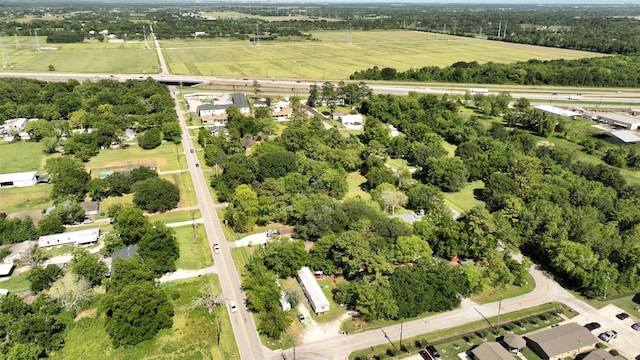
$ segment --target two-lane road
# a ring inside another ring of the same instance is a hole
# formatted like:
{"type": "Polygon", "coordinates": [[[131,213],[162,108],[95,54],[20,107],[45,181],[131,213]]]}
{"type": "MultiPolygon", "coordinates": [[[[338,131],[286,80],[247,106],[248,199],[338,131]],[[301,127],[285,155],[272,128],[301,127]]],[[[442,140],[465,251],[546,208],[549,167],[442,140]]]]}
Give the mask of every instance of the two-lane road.
{"type": "Polygon", "coordinates": [[[253,318],[244,305],[244,295],[241,290],[241,281],[233,263],[230,251],[231,247],[224,236],[214,203],[209,192],[209,184],[199,164],[197,153],[191,153],[191,149],[194,149],[192,141],[178,100],[175,96],[175,88],[171,88],[176,104],[176,110],[182,130],[182,142],[197,199],[204,223],[205,229],[209,243],[209,247],[218,271],[221,288],[227,302],[226,306],[231,322],[241,359],[263,359],[269,356],[270,351],[262,346],[257,331],[253,318]],[[234,301],[237,307],[237,312],[232,313],[229,308],[229,301],[234,301]],[[220,254],[213,254],[213,246],[216,242],[220,247],[220,254]]]}

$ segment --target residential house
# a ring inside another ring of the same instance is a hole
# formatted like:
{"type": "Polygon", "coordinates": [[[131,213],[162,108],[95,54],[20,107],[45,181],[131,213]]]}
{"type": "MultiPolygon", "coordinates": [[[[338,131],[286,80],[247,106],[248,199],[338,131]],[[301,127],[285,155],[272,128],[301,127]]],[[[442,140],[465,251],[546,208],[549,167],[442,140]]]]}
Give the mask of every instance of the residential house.
{"type": "Polygon", "coordinates": [[[342,115],[338,116],[338,121],[342,123],[347,129],[355,130],[359,130],[363,129],[364,119],[362,115],[360,114],[350,114],[346,115],[342,115]]]}
{"type": "Polygon", "coordinates": [[[594,349],[599,340],[586,328],[575,323],[570,323],[525,336],[527,346],[531,349],[543,360],[560,360],[569,357],[574,357],[581,353],[594,349]]]}
{"type": "Polygon", "coordinates": [[[81,246],[96,243],[100,236],[100,228],[95,228],[93,229],[84,230],[55,234],[51,235],[41,236],[38,241],[38,247],[48,247],[62,245],[74,245],[81,246]]]}
{"type": "Polygon", "coordinates": [[[472,355],[474,360],[514,360],[514,358],[510,352],[506,350],[503,346],[496,342],[487,342],[482,344],[471,350],[472,355]]]}
{"type": "Polygon", "coordinates": [[[598,349],[588,354],[582,359],[585,360],[623,360],[623,358],[617,355],[613,355],[608,352],[604,349],[598,349]]]}

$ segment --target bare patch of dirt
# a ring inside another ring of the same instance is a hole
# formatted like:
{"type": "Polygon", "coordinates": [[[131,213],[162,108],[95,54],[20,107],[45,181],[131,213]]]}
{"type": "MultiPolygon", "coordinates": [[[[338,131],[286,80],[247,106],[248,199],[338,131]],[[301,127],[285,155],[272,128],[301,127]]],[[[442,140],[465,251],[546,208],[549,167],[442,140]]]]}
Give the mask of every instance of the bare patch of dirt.
{"type": "Polygon", "coordinates": [[[95,316],[97,312],[97,308],[92,308],[78,313],[74,319],[74,321],[77,321],[83,318],[88,317],[93,317],[95,316]]]}
{"type": "Polygon", "coordinates": [[[43,216],[43,214],[41,210],[24,210],[22,211],[14,212],[7,214],[8,219],[9,218],[23,218],[28,216],[29,217],[33,220],[33,222],[37,224],[43,216]]]}

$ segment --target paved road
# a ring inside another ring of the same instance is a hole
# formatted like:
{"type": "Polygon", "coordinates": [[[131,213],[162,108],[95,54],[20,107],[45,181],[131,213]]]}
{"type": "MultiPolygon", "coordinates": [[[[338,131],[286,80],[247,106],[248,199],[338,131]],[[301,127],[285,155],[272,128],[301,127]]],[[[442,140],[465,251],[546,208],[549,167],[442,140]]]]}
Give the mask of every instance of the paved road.
{"type": "MultiPolygon", "coordinates": [[[[253,318],[244,305],[244,295],[241,291],[241,282],[233,262],[230,251],[232,243],[227,242],[222,231],[220,221],[216,212],[216,207],[210,195],[209,184],[201,168],[196,166],[199,162],[197,154],[189,152],[193,147],[193,143],[188,131],[186,124],[178,99],[175,98],[176,105],[175,109],[178,115],[182,131],[182,142],[188,165],[202,217],[210,248],[218,274],[223,294],[228,301],[235,301],[238,311],[233,313],[227,308],[241,359],[265,359],[271,352],[261,344],[253,318]],[[212,250],[214,242],[219,244],[221,253],[214,255],[212,250]]],[[[171,92],[175,95],[175,89],[171,92]]]]}
{"type": "Polygon", "coordinates": [[[162,54],[162,50],[159,42],[153,31],[153,27],[150,27],[151,31],[151,36],[152,36],[157,53],[159,62],[160,62],[161,72],[160,77],[164,76],[169,75],[169,70],[164,57],[162,54]]]}

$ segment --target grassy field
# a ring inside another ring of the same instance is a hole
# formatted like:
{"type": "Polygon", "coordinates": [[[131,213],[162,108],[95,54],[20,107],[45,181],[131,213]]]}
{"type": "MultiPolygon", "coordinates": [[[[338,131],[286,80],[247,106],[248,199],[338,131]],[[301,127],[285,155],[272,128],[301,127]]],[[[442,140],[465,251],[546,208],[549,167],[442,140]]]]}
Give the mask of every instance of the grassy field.
{"type": "Polygon", "coordinates": [[[46,160],[46,156],[43,152],[43,148],[41,144],[33,142],[27,142],[23,141],[8,143],[0,140],[0,152],[2,155],[0,158],[0,174],[7,173],[31,171],[42,171],[46,160]]]}
{"type": "Polygon", "coordinates": [[[344,199],[347,199],[359,196],[364,199],[370,199],[370,193],[363,191],[360,187],[360,185],[366,182],[366,178],[358,172],[353,172],[348,174],[347,179],[348,185],[349,185],[347,194],[345,195],[344,199]]]}
{"type": "MultiPolygon", "coordinates": [[[[48,71],[51,64],[57,72],[105,73],[142,74],[153,74],[159,72],[159,64],[155,49],[145,49],[144,42],[128,42],[124,44],[111,44],[93,40],[75,44],[46,44],[46,37],[42,36],[39,41],[41,47],[58,48],[54,50],[34,51],[36,39],[28,37],[18,37],[22,49],[17,49],[13,46],[6,46],[7,54],[13,65],[12,70],[21,71],[48,71]]],[[[152,41],[148,44],[153,46],[152,41]]]]}
{"type": "Polygon", "coordinates": [[[42,210],[53,204],[49,199],[49,196],[53,185],[43,184],[34,186],[9,188],[0,189],[0,212],[12,213],[12,212],[28,210],[42,210]]]}
{"type": "Polygon", "coordinates": [[[149,220],[153,222],[158,221],[162,222],[166,224],[186,221],[190,221],[194,219],[198,219],[202,216],[199,210],[193,210],[191,211],[179,211],[163,213],[155,214],[149,216],[149,220]]]}
{"type": "Polygon", "coordinates": [[[192,310],[191,305],[194,298],[198,296],[200,287],[204,281],[219,286],[216,277],[201,277],[196,279],[169,283],[161,285],[174,305],[175,314],[172,329],[166,329],[159,332],[155,338],[130,347],[113,348],[109,338],[103,327],[103,318],[87,317],[75,322],[68,327],[64,348],[59,352],[52,355],[50,359],[82,359],[86,360],[99,359],[212,359],[240,359],[228,316],[226,311],[219,311],[217,316],[221,319],[222,329],[220,346],[216,342],[215,317],[200,309],[192,310]]]}
{"type": "Polygon", "coordinates": [[[180,252],[180,256],[176,263],[176,268],[180,269],[195,270],[207,267],[213,264],[211,253],[206,236],[203,225],[196,225],[194,234],[194,228],[191,226],[183,226],[174,229],[178,240],[180,252]]]}
{"type": "Polygon", "coordinates": [[[30,282],[27,277],[29,272],[24,272],[19,274],[13,274],[9,279],[4,281],[0,281],[0,288],[7,289],[12,293],[16,293],[29,290],[30,288],[30,282]]]}
{"type": "Polygon", "coordinates": [[[347,43],[347,34],[343,31],[312,31],[313,37],[321,41],[276,42],[272,43],[264,42],[257,46],[248,41],[221,40],[174,40],[162,42],[164,53],[172,73],[196,75],[212,75],[242,77],[268,77],[331,79],[344,79],[354,72],[374,66],[395,68],[402,71],[412,67],[417,68],[425,66],[446,66],[458,61],[469,61],[505,63],[533,59],[545,60],[562,58],[569,59],[600,56],[594,53],[541,47],[435,34],[422,32],[397,30],[399,31],[352,31],[351,43],[347,43]]]}
{"type": "Polygon", "coordinates": [[[484,204],[483,202],[475,198],[474,193],[477,190],[484,188],[484,183],[481,180],[468,183],[461,191],[452,193],[444,193],[445,203],[457,211],[462,212],[460,213],[467,211],[476,206],[484,204]]]}
{"type": "MultiPolygon", "coordinates": [[[[176,170],[180,170],[182,166],[186,166],[186,162],[182,153],[182,146],[166,142],[157,148],[152,150],[145,150],[135,145],[129,147],[124,149],[114,149],[101,151],[98,155],[92,158],[85,166],[87,170],[105,167],[123,166],[137,164],[155,164],[159,172],[176,170]]],[[[99,176],[99,170],[98,173],[92,173],[93,176],[99,176]]]]}
{"type": "Polygon", "coordinates": [[[172,182],[178,186],[180,190],[180,201],[177,207],[188,207],[192,206],[197,205],[197,201],[190,174],[187,172],[182,173],[176,173],[160,175],[160,177],[172,182]]]}

